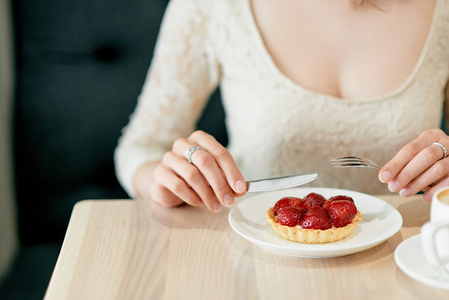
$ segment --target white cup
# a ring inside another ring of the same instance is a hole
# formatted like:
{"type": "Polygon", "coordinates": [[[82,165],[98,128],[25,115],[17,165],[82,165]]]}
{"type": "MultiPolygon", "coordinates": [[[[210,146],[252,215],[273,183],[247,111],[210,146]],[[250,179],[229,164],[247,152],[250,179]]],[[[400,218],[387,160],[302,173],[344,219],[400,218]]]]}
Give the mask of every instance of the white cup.
{"type": "Polygon", "coordinates": [[[427,223],[422,227],[421,234],[422,245],[425,257],[431,266],[444,268],[449,273],[449,187],[445,188],[441,189],[434,194],[431,205],[430,222],[427,223]]]}

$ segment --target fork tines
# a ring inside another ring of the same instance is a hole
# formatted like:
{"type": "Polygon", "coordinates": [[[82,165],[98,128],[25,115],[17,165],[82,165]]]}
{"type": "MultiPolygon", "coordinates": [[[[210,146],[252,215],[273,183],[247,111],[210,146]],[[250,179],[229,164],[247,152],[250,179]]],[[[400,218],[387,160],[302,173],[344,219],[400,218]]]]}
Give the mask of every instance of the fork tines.
{"type": "Polygon", "coordinates": [[[361,157],[351,156],[347,156],[343,157],[340,157],[329,160],[332,162],[336,161],[335,162],[347,160],[353,160],[362,161],[362,158],[361,157]]]}
{"type": "Polygon", "coordinates": [[[353,156],[344,156],[346,157],[341,157],[335,158],[330,160],[332,166],[335,167],[368,167],[373,168],[380,169],[377,165],[370,160],[366,158],[353,156]]]}
{"type": "Polygon", "coordinates": [[[330,161],[333,165],[346,164],[351,163],[360,164],[364,164],[366,163],[362,158],[358,157],[346,156],[348,157],[341,157],[333,159],[330,160],[330,161]]]}

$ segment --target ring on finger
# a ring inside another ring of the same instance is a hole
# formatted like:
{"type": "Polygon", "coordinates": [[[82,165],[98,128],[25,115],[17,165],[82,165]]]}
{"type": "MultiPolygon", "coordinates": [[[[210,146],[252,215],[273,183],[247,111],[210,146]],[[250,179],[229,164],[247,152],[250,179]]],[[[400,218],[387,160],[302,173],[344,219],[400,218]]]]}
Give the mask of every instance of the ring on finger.
{"type": "Polygon", "coordinates": [[[203,148],[197,145],[193,145],[195,146],[192,146],[186,151],[185,156],[186,160],[190,163],[193,164],[191,159],[193,154],[196,150],[204,150],[203,148]]]}
{"type": "Polygon", "coordinates": [[[432,145],[436,145],[440,147],[442,149],[443,153],[443,155],[441,159],[439,160],[446,158],[447,156],[447,150],[443,144],[439,142],[435,142],[433,143],[432,144],[432,145]]]}

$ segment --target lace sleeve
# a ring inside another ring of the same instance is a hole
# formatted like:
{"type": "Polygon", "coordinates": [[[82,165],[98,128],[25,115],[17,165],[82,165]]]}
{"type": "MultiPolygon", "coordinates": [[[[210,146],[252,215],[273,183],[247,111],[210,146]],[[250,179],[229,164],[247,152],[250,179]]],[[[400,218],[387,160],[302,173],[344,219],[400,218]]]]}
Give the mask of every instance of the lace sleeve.
{"type": "Polygon", "coordinates": [[[445,89],[444,105],[444,112],[445,122],[443,125],[442,123],[443,129],[447,134],[449,131],[449,82],[447,82],[446,85],[445,89]]]}
{"type": "Polygon", "coordinates": [[[161,160],[164,154],[171,149],[174,141],[180,137],[186,137],[194,131],[196,123],[210,95],[217,86],[219,79],[219,66],[213,54],[212,48],[209,42],[211,16],[206,11],[211,0],[171,0],[165,13],[155,50],[155,53],[135,110],[131,116],[128,125],[124,128],[114,155],[117,176],[121,184],[131,197],[136,196],[133,184],[134,174],[140,166],[149,161],[161,160]]]}

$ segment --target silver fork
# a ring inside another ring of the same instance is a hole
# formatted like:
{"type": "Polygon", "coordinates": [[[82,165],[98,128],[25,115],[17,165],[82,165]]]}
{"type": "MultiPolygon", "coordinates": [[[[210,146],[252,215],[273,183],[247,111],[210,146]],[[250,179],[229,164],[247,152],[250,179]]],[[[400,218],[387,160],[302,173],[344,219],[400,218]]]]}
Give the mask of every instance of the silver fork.
{"type": "Polygon", "coordinates": [[[343,157],[338,157],[330,160],[331,163],[333,167],[364,167],[373,168],[379,170],[381,169],[378,165],[371,160],[367,158],[363,157],[351,156],[347,156],[343,157]]]}
{"type": "MultiPolygon", "coordinates": [[[[371,160],[367,158],[363,157],[351,156],[348,156],[344,157],[339,157],[329,160],[331,163],[333,167],[364,167],[373,168],[379,170],[381,169],[378,165],[371,160]]],[[[433,186],[432,184],[426,188],[420,191],[423,192],[427,190],[433,186]]]]}

